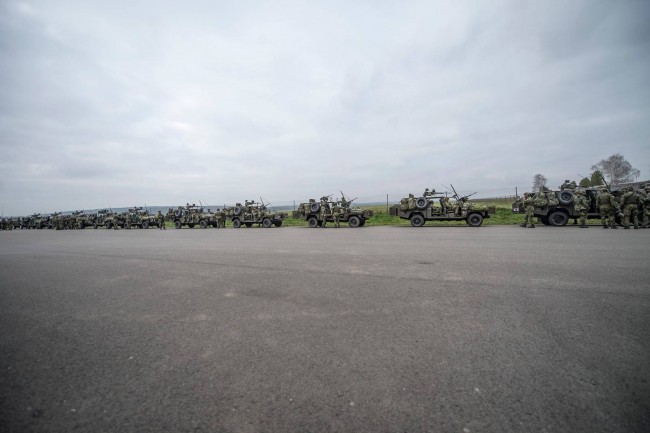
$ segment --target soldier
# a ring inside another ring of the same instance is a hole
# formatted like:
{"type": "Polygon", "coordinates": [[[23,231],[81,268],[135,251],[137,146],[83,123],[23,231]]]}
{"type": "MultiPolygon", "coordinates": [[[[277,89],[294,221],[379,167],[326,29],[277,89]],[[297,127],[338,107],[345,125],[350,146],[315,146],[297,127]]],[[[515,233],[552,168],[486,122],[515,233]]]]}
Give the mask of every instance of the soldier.
{"type": "Polygon", "coordinates": [[[159,209],[156,216],[159,227],[159,229],[166,229],[165,221],[165,217],[164,216],[160,210],[159,209]]]}
{"type": "Polygon", "coordinates": [[[335,225],[336,228],[340,228],[340,213],[341,209],[338,203],[339,202],[335,203],[332,209],[332,215],[335,225]]]}
{"type": "Polygon", "coordinates": [[[601,187],[600,193],[597,197],[597,204],[601,218],[601,222],[604,229],[612,228],[613,229],[618,229],[615,225],[615,211],[617,204],[612,194],[608,191],[607,187],[601,187]]]}
{"type": "Polygon", "coordinates": [[[650,184],[646,184],[643,189],[639,189],[638,193],[640,197],[640,207],[642,211],[641,219],[639,224],[641,228],[650,228],[650,184]]]}
{"type": "Polygon", "coordinates": [[[328,201],[328,197],[322,197],[321,200],[321,212],[322,228],[325,228],[328,216],[330,215],[330,209],[328,201]]]}
{"type": "Polygon", "coordinates": [[[409,211],[411,209],[415,209],[415,198],[413,194],[411,193],[409,193],[408,204],[409,211]]]}
{"type": "Polygon", "coordinates": [[[547,188],[546,187],[542,187],[548,203],[547,205],[550,207],[554,207],[558,205],[560,203],[559,202],[555,193],[555,192],[551,191],[547,188]]]}
{"type": "Polygon", "coordinates": [[[525,211],[524,219],[524,223],[520,224],[520,226],[525,228],[529,225],[531,226],[528,228],[536,228],[533,221],[534,211],[534,207],[532,195],[527,192],[524,195],[523,203],[525,211]]]}
{"type": "Polygon", "coordinates": [[[589,203],[583,189],[579,188],[574,192],[573,198],[574,210],[578,212],[579,216],[580,223],[579,228],[589,228],[586,224],[588,209],[589,211],[589,203]]]}
{"type": "Polygon", "coordinates": [[[443,215],[447,214],[448,211],[451,207],[450,201],[449,197],[445,196],[440,198],[440,202],[442,213],[443,215]]]}
{"type": "Polygon", "coordinates": [[[634,225],[634,229],[638,229],[639,224],[638,217],[638,207],[640,203],[640,196],[636,193],[632,187],[628,187],[626,192],[623,196],[621,202],[621,206],[623,209],[624,218],[623,221],[624,229],[630,229],[630,216],[634,225]]]}
{"type": "Polygon", "coordinates": [[[577,188],[577,185],[575,181],[569,181],[568,179],[564,181],[564,182],[560,187],[561,190],[569,189],[574,190],[577,188]]]}

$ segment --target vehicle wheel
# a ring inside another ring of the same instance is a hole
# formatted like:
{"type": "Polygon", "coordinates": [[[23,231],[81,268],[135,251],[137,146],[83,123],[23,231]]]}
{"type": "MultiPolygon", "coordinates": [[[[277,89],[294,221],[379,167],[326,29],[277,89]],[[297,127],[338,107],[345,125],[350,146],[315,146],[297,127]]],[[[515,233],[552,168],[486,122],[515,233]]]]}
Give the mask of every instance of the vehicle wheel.
{"type": "Polygon", "coordinates": [[[149,222],[147,221],[143,221],[141,226],[143,230],[144,229],[148,229],[149,227],[149,222]]]}
{"type": "Polygon", "coordinates": [[[237,216],[241,214],[242,210],[242,207],[240,206],[236,206],[234,209],[233,213],[237,216]]]}
{"type": "Polygon", "coordinates": [[[319,225],[318,220],[317,218],[312,216],[308,220],[308,226],[311,228],[317,228],[319,225]]]}
{"type": "Polygon", "coordinates": [[[360,217],[352,215],[348,220],[348,223],[350,227],[355,228],[360,227],[361,223],[360,217]]]}
{"type": "Polygon", "coordinates": [[[251,222],[246,222],[244,223],[247,228],[248,228],[252,227],[253,223],[251,222]]]}
{"type": "Polygon", "coordinates": [[[425,220],[423,216],[420,214],[416,214],[411,217],[410,221],[412,226],[415,227],[421,227],[425,224],[425,220]]]}
{"type": "Polygon", "coordinates": [[[182,210],[181,209],[177,209],[174,213],[175,216],[179,218],[180,218],[182,214],[182,210]]]}
{"type": "Polygon", "coordinates": [[[561,191],[557,194],[559,203],[564,205],[568,205],[572,204],[573,200],[573,192],[569,190],[563,190],[565,191],[561,191]]]}
{"type": "Polygon", "coordinates": [[[276,227],[281,227],[282,225],[282,221],[276,221],[273,223],[275,226],[276,227]]]}
{"type": "Polygon", "coordinates": [[[415,199],[415,204],[416,208],[421,210],[426,209],[426,208],[429,204],[429,200],[423,197],[422,197],[415,199]]]}
{"type": "Polygon", "coordinates": [[[233,227],[234,228],[240,228],[241,226],[242,225],[240,220],[239,219],[235,219],[232,221],[233,227]]]}
{"type": "Polygon", "coordinates": [[[553,211],[548,217],[548,218],[550,225],[555,226],[565,226],[569,220],[569,216],[565,212],[559,211],[553,211]]]}
{"type": "Polygon", "coordinates": [[[321,207],[320,203],[311,203],[310,208],[311,212],[319,212],[321,207]]]}
{"type": "Polygon", "coordinates": [[[182,228],[182,224],[180,220],[176,220],[174,224],[176,229],[180,229],[182,228]]]}
{"type": "Polygon", "coordinates": [[[267,218],[263,220],[262,224],[264,228],[268,228],[272,227],[273,223],[270,219],[267,218]]]}
{"type": "Polygon", "coordinates": [[[207,221],[203,220],[202,219],[199,223],[200,228],[202,229],[206,229],[208,226],[208,225],[207,221]]]}
{"type": "Polygon", "coordinates": [[[482,225],[483,220],[483,216],[477,213],[473,213],[468,216],[466,221],[468,225],[472,226],[473,227],[478,227],[482,225]]]}

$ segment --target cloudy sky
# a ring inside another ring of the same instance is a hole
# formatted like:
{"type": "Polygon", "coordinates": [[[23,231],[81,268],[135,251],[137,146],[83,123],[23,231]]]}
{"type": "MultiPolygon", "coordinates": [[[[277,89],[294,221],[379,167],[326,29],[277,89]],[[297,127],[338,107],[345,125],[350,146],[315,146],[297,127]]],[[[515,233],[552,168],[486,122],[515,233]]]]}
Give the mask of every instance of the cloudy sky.
{"type": "Polygon", "coordinates": [[[587,173],[592,165],[616,152],[624,155],[646,180],[650,174],[650,1],[617,1],[325,1],[171,1],[3,0],[0,4],[0,202],[4,215],[138,205],[175,205],[190,202],[228,203],[261,196],[277,204],[339,191],[373,201],[452,183],[459,189],[489,196],[510,194],[531,186],[533,174],[544,173],[552,186],[587,173]]]}

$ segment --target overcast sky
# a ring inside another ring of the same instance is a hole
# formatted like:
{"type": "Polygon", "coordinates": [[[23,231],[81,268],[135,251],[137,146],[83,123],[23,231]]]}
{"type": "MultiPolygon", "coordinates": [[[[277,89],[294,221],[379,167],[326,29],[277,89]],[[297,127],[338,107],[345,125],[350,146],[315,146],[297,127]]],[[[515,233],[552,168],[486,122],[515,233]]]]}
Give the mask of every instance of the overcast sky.
{"type": "Polygon", "coordinates": [[[589,172],[591,166],[615,153],[622,153],[646,180],[650,175],[650,2],[646,1],[346,1],[74,1],[1,1],[0,6],[0,200],[4,215],[138,205],[178,205],[187,202],[228,203],[261,196],[277,204],[339,191],[370,200],[452,183],[460,190],[491,195],[507,195],[531,186],[534,174],[544,173],[552,186],[589,172]]]}

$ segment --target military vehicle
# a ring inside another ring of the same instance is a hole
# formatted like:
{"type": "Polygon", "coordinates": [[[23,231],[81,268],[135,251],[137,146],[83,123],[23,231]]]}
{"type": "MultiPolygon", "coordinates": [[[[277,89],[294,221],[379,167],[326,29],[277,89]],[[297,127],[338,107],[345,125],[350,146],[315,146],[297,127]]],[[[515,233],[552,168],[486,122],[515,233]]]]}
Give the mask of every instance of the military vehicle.
{"type": "Polygon", "coordinates": [[[21,218],[21,229],[38,229],[49,228],[49,217],[41,215],[40,213],[36,213],[26,217],[21,218]]]}
{"type": "MultiPolygon", "coordinates": [[[[534,211],[534,216],[538,218],[540,222],[545,225],[556,226],[565,226],[572,218],[576,223],[579,213],[574,209],[573,202],[573,197],[575,193],[575,189],[565,189],[557,191],[552,191],[546,188],[543,191],[535,193],[533,197],[534,211]]],[[[593,187],[583,188],[589,204],[589,208],[587,216],[588,219],[599,219],[601,218],[597,204],[597,198],[601,187],[593,187]]],[[[525,214],[525,209],[521,198],[517,198],[512,205],[512,209],[513,213],[525,214]]],[[[616,197],[621,194],[616,191],[611,193],[616,197]]],[[[620,208],[614,211],[620,215],[620,208]]],[[[617,223],[621,218],[617,215],[617,223]]]]}
{"type": "Polygon", "coordinates": [[[122,227],[126,229],[137,228],[147,229],[151,226],[159,226],[154,215],[150,215],[144,207],[136,207],[128,209],[128,211],[124,215],[124,219],[122,227]]]}
{"type": "Polygon", "coordinates": [[[193,229],[197,224],[200,228],[204,229],[210,226],[217,228],[217,216],[212,212],[205,211],[203,207],[195,204],[190,205],[187,202],[186,206],[180,206],[175,210],[170,208],[165,216],[165,221],[173,221],[175,228],[179,229],[185,226],[193,229]]]}
{"type": "Polygon", "coordinates": [[[288,217],[288,213],[277,212],[268,208],[269,203],[264,203],[264,201],[256,202],[253,200],[245,200],[245,204],[237,203],[236,206],[227,209],[228,215],[234,228],[240,228],[243,224],[247,227],[251,227],[256,224],[265,228],[269,228],[273,226],[278,227],[282,226],[283,220],[288,217]]]}
{"type": "Polygon", "coordinates": [[[112,215],[112,211],[108,209],[100,209],[94,214],[88,215],[90,216],[89,221],[89,225],[96,229],[100,227],[106,227],[106,223],[108,218],[112,215]]]}
{"type": "Polygon", "coordinates": [[[492,206],[478,205],[467,201],[474,193],[465,196],[461,196],[457,194],[452,184],[451,186],[453,193],[453,202],[448,198],[446,194],[426,190],[422,196],[416,198],[412,193],[406,198],[401,199],[400,204],[390,207],[389,211],[391,216],[397,216],[401,218],[410,220],[412,226],[416,227],[420,227],[424,225],[426,221],[465,221],[469,226],[478,227],[482,225],[484,219],[489,218],[496,213],[496,207],[492,206]]]}
{"type": "Polygon", "coordinates": [[[372,217],[375,213],[371,210],[365,210],[355,206],[352,206],[352,202],[357,199],[348,200],[341,190],[341,200],[330,200],[331,195],[321,197],[321,201],[317,202],[314,198],[305,203],[301,203],[296,211],[293,211],[292,216],[295,219],[303,219],[307,221],[308,227],[313,228],[322,227],[323,221],[328,222],[335,222],[331,210],[337,204],[340,210],[339,215],[339,222],[347,222],[349,226],[354,228],[364,226],[368,218],[372,217]],[[330,209],[324,221],[321,210],[325,202],[330,209]]]}

